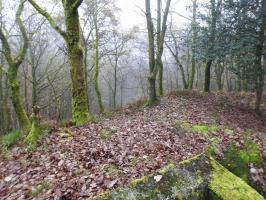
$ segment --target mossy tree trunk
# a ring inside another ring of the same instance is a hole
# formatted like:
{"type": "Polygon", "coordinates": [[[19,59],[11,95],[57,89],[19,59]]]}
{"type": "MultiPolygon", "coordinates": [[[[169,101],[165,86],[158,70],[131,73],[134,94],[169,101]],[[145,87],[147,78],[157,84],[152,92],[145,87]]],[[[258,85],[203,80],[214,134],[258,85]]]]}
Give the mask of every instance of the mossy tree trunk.
{"type": "Polygon", "coordinates": [[[85,71],[84,62],[84,54],[83,50],[81,46],[80,35],[80,25],[78,9],[81,4],[84,0],[62,0],[64,10],[66,31],[64,31],[59,27],[51,16],[33,0],[28,0],[34,8],[49,21],[50,25],[63,37],[66,43],[67,48],[70,67],[72,86],[72,118],[73,122],[77,125],[83,124],[87,122],[92,118],[89,112],[88,99],[86,87],[85,71]]]}
{"type": "Polygon", "coordinates": [[[99,53],[99,31],[97,17],[97,6],[94,14],[93,12],[93,21],[95,32],[94,50],[94,71],[93,78],[95,90],[97,96],[99,108],[101,113],[105,112],[104,111],[104,107],[100,90],[99,85],[99,77],[100,65],[99,60],[100,62],[99,53]]]}
{"type": "Polygon", "coordinates": [[[9,105],[8,106],[9,90],[8,78],[6,75],[5,80],[5,87],[6,87],[3,96],[4,94],[3,99],[3,108],[4,118],[5,130],[6,132],[10,132],[12,129],[12,128],[11,111],[9,105]]]}
{"type": "Polygon", "coordinates": [[[163,94],[163,65],[162,58],[164,47],[164,41],[167,28],[167,25],[166,25],[170,7],[171,1],[172,0],[167,0],[165,9],[164,10],[163,20],[161,22],[161,0],[157,0],[157,44],[156,63],[156,68],[157,68],[159,73],[158,82],[158,93],[161,97],[163,94]]]}
{"type": "MultiPolygon", "coordinates": [[[[5,128],[4,107],[3,101],[4,97],[4,83],[3,85],[4,74],[1,69],[0,72],[0,103],[1,101],[0,106],[0,135],[4,133],[5,131],[4,126],[5,128]]],[[[0,59],[1,64],[0,66],[3,66],[3,58],[2,56],[0,57],[1,61],[0,59]]],[[[0,2],[1,3],[1,0],[0,2]]],[[[1,7],[0,8],[1,10],[1,7]]],[[[1,4],[0,5],[1,6],[1,4]]]]}
{"type": "Polygon", "coordinates": [[[148,33],[149,53],[149,75],[148,79],[149,85],[149,99],[148,104],[151,105],[155,104],[157,102],[156,83],[156,77],[159,69],[159,88],[158,86],[159,91],[159,95],[163,95],[163,68],[162,59],[164,40],[167,27],[166,24],[170,6],[171,0],[167,0],[166,7],[164,13],[162,24],[162,27],[161,24],[161,1],[157,0],[158,9],[157,16],[157,45],[156,60],[155,57],[155,45],[154,30],[154,26],[152,20],[151,11],[150,0],[145,0],[146,16],[146,20],[148,33]]]}
{"type": "Polygon", "coordinates": [[[154,34],[154,26],[152,21],[150,4],[150,0],[145,0],[146,13],[146,17],[148,33],[149,54],[149,75],[148,79],[149,85],[149,97],[148,104],[150,105],[154,105],[157,101],[156,86],[156,82],[157,68],[155,65],[155,53],[154,34]]]}
{"type": "Polygon", "coordinates": [[[16,113],[19,121],[20,127],[24,133],[28,133],[30,126],[30,121],[23,106],[23,103],[20,94],[20,89],[18,80],[17,76],[18,74],[18,70],[26,55],[26,52],[28,48],[28,38],[27,36],[25,27],[20,17],[22,13],[24,5],[24,1],[22,0],[21,0],[18,9],[16,13],[16,23],[17,23],[22,34],[23,40],[23,46],[20,48],[19,53],[15,58],[13,57],[11,52],[11,48],[5,35],[1,27],[0,32],[0,39],[2,43],[4,54],[7,62],[9,66],[8,68],[7,75],[8,80],[11,91],[11,99],[16,113]]]}
{"type": "Polygon", "coordinates": [[[2,74],[0,70],[0,103],[1,101],[0,108],[0,135],[4,133],[5,131],[4,127],[5,127],[4,112],[3,97],[4,97],[3,92],[4,94],[3,89],[4,91],[3,86],[3,72],[2,74]]]}

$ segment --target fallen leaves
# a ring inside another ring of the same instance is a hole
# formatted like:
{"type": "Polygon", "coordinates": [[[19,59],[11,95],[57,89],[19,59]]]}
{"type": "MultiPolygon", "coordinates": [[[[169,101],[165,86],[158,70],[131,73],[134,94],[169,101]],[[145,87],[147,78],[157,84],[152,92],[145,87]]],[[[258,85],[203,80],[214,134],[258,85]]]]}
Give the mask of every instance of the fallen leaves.
{"type": "MultiPolygon", "coordinates": [[[[259,119],[252,112],[241,109],[232,103],[235,99],[225,98],[225,95],[211,94],[207,96],[194,96],[178,97],[172,96],[162,99],[160,105],[153,107],[134,111],[127,108],[127,112],[122,112],[107,120],[79,127],[59,130],[43,140],[41,145],[36,152],[29,154],[19,151],[15,151],[12,159],[8,160],[0,159],[0,198],[12,200],[21,199],[28,199],[31,189],[45,182],[49,183],[49,188],[45,187],[37,194],[37,199],[87,199],[107,190],[128,184],[131,180],[156,171],[170,162],[178,162],[203,152],[212,141],[212,137],[220,138],[217,146],[216,153],[222,156],[223,149],[232,141],[238,142],[241,146],[241,138],[240,133],[247,129],[252,129],[253,133],[266,132],[265,118],[259,119]],[[175,129],[174,125],[177,120],[186,120],[193,124],[214,124],[222,128],[219,132],[206,136],[189,132],[181,132],[175,129]],[[224,107],[225,100],[229,106],[224,107]]],[[[260,169],[253,168],[252,172],[254,179],[258,181],[263,177],[260,169]]],[[[155,181],[159,182],[163,178],[159,175],[154,177],[155,181]]],[[[262,140],[258,138],[258,143],[263,146],[262,140]]]]}

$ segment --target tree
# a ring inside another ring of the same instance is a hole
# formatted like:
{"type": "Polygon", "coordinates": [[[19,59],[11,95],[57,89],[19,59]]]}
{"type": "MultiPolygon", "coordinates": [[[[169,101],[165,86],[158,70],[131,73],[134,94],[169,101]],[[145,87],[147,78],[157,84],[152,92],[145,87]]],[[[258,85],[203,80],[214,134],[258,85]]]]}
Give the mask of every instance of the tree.
{"type": "Polygon", "coordinates": [[[213,61],[213,54],[216,36],[216,26],[219,15],[221,11],[220,9],[221,9],[222,0],[217,0],[217,3],[216,0],[210,0],[211,8],[211,22],[209,26],[209,31],[210,33],[208,41],[207,54],[205,70],[205,75],[204,92],[210,92],[210,88],[211,72],[211,68],[213,61]]]}
{"type": "Polygon", "coordinates": [[[266,70],[265,65],[265,53],[263,53],[263,52],[265,48],[265,44],[266,24],[266,0],[262,0],[259,12],[259,16],[258,18],[260,22],[257,40],[256,47],[256,60],[255,64],[256,74],[255,86],[256,90],[256,98],[255,109],[258,114],[261,114],[260,109],[261,102],[262,98],[264,85],[265,73],[266,70]],[[262,61],[262,60],[264,60],[264,67],[262,61]],[[263,56],[264,54],[264,58],[263,56]]]}
{"type": "Polygon", "coordinates": [[[3,30],[1,26],[0,31],[0,39],[2,43],[3,49],[3,54],[4,54],[9,67],[8,68],[7,75],[9,83],[9,85],[11,89],[11,99],[16,113],[18,118],[21,130],[25,133],[29,132],[30,126],[30,121],[23,106],[23,103],[20,94],[20,88],[17,76],[18,76],[18,71],[21,64],[25,58],[28,47],[28,39],[25,27],[21,19],[21,15],[24,7],[24,0],[20,0],[20,3],[17,10],[16,15],[16,22],[18,26],[23,38],[23,45],[20,49],[18,55],[15,57],[13,57],[11,51],[11,47],[8,41],[8,39],[3,30]]]}
{"type": "Polygon", "coordinates": [[[120,59],[124,56],[127,55],[128,51],[126,49],[127,46],[126,46],[129,41],[133,39],[134,30],[131,32],[127,34],[125,34],[121,33],[114,29],[114,30],[111,31],[110,44],[110,50],[107,51],[111,51],[110,52],[108,56],[109,61],[114,71],[113,76],[113,86],[111,87],[113,94],[113,107],[116,108],[117,102],[116,104],[117,89],[117,85],[118,79],[117,81],[119,63],[120,59]]]}
{"type": "Polygon", "coordinates": [[[148,104],[151,105],[155,104],[157,100],[156,87],[156,82],[157,68],[155,65],[155,53],[154,34],[154,26],[152,21],[150,4],[150,0],[145,0],[146,13],[146,17],[148,33],[149,57],[149,75],[148,79],[149,83],[149,100],[148,104]]]}
{"type": "Polygon", "coordinates": [[[94,69],[93,80],[96,93],[98,101],[99,109],[100,107],[100,112],[103,113],[104,111],[104,107],[101,94],[99,87],[98,79],[99,75],[100,65],[99,60],[100,62],[99,47],[99,43],[100,37],[98,25],[98,8],[97,1],[94,1],[95,5],[93,6],[95,7],[94,11],[92,15],[93,19],[93,23],[95,32],[94,51],[94,57],[93,55],[94,65],[94,69]]]}
{"type": "Polygon", "coordinates": [[[188,89],[188,79],[186,76],[185,70],[184,67],[181,62],[179,56],[180,58],[179,52],[180,50],[178,38],[181,37],[181,40],[183,40],[182,36],[176,35],[178,34],[182,31],[174,31],[172,26],[172,22],[171,22],[169,30],[169,41],[166,41],[165,43],[168,49],[173,57],[178,68],[180,69],[182,80],[183,85],[184,89],[188,89]]]}
{"type": "Polygon", "coordinates": [[[192,43],[192,63],[191,70],[190,74],[189,79],[188,89],[192,90],[193,88],[195,74],[196,68],[195,47],[197,36],[197,0],[193,0],[193,12],[192,29],[193,34],[192,43]]]}
{"type": "Polygon", "coordinates": [[[66,43],[68,56],[70,65],[70,69],[72,85],[72,118],[73,122],[77,125],[82,124],[88,121],[92,118],[91,114],[89,112],[88,101],[88,97],[86,87],[85,71],[84,62],[84,55],[80,39],[80,25],[78,9],[81,4],[84,0],[62,0],[63,7],[64,9],[66,30],[65,31],[61,29],[50,15],[33,0],[28,0],[34,8],[49,21],[50,25],[62,36],[66,43]]]}
{"type": "Polygon", "coordinates": [[[233,1],[225,1],[224,6],[224,10],[225,14],[223,20],[225,24],[225,30],[228,34],[227,38],[230,38],[229,44],[227,48],[230,51],[227,51],[228,56],[231,60],[232,64],[229,69],[238,76],[238,89],[239,91],[243,89],[247,90],[250,89],[256,92],[256,96],[255,109],[258,114],[260,114],[260,106],[263,92],[265,75],[265,62],[263,62],[263,57],[265,53],[265,6],[265,0],[256,1],[258,0],[246,1],[237,0],[233,1]]]}
{"type": "Polygon", "coordinates": [[[171,0],[167,0],[163,16],[163,21],[161,18],[161,4],[162,4],[161,0],[157,0],[157,44],[156,63],[156,68],[158,68],[159,75],[158,84],[158,93],[161,97],[163,94],[163,65],[162,58],[164,47],[164,41],[167,28],[167,25],[166,25],[170,7],[171,3],[171,0]]]}
{"type": "Polygon", "coordinates": [[[146,0],[145,2],[146,16],[146,20],[148,33],[149,55],[149,75],[148,79],[149,85],[149,100],[148,104],[151,105],[155,104],[157,100],[156,87],[156,77],[159,69],[159,94],[162,95],[163,93],[163,69],[162,58],[164,41],[165,35],[167,28],[166,24],[170,6],[171,0],[167,0],[166,7],[164,13],[163,20],[161,23],[161,1],[157,0],[157,45],[156,58],[155,55],[155,46],[154,27],[152,19],[151,10],[150,0],[146,0]],[[162,27],[161,25],[162,22],[162,27]]]}

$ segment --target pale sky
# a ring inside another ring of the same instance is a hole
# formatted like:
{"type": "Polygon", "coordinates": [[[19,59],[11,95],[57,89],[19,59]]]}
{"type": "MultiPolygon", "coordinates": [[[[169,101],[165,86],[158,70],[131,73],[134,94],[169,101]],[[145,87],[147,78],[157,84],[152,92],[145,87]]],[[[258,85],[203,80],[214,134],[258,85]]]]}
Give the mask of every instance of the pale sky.
{"type": "MultiPolygon", "coordinates": [[[[117,6],[121,8],[122,10],[121,15],[120,13],[121,18],[120,19],[122,26],[129,28],[133,27],[134,25],[143,26],[145,25],[145,17],[142,11],[140,9],[145,10],[145,0],[118,0],[117,6]]],[[[190,17],[190,11],[186,10],[186,6],[190,4],[192,0],[172,0],[172,4],[171,8],[174,12],[173,13],[174,20],[180,25],[185,22],[189,22],[185,18],[180,16],[176,14],[176,12],[186,17],[190,17]]],[[[152,5],[154,9],[153,8],[154,12],[156,8],[156,0],[151,0],[152,5]]],[[[153,17],[156,17],[156,13],[154,13],[153,17]]]]}

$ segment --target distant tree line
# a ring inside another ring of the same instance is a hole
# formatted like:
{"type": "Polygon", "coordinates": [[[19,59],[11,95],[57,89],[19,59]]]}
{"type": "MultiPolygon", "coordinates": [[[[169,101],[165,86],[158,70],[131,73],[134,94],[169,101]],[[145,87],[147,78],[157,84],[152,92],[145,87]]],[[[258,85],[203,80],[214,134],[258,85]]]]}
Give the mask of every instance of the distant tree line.
{"type": "Polygon", "coordinates": [[[188,9],[192,13],[188,16],[182,16],[178,11],[173,0],[151,2],[146,0],[143,5],[146,22],[145,30],[138,26],[126,31],[121,25],[118,16],[120,10],[116,5],[116,0],[78,0],[48,1],[36,0],[0,1],[0,38],[1,44],[0,67],[0,133],[4,134],[18,128],[25,134],[28,142],[32,142],[38,136],[38,123],[62,123],[71,119],[72,124],[80,125],[93,120],[94,113],[103,113],[143,98],[148,100],[148,105],[153,105],[157,103],[160,97],[167,93],[180,89],[209,91],[239,91],[254,92],[256,96],[254,107],[257,113],[260,114],[266,74],[265,57],[266,5],[265,0],[210,0],[206,1],[196,0],[191,0],[188,9]],[[187,20],[187,24],[180,26],[175,20],[176,15],[180,15],[187,20]],[[10,10],[16,10],[15,16],[11,17],[10,10]],[[152,8],[156,6],[156,13],[152,8]]]}

